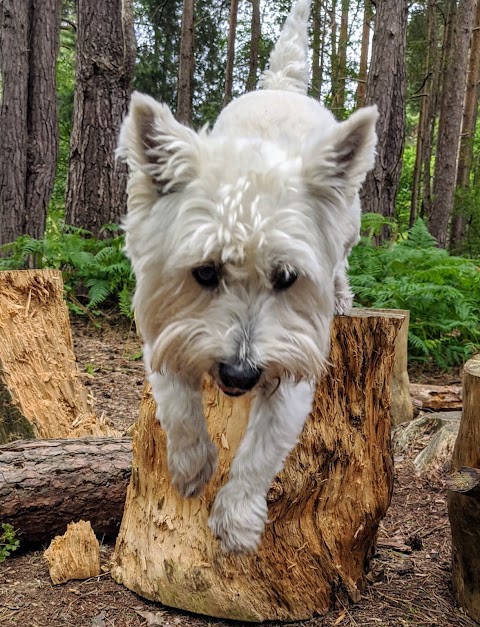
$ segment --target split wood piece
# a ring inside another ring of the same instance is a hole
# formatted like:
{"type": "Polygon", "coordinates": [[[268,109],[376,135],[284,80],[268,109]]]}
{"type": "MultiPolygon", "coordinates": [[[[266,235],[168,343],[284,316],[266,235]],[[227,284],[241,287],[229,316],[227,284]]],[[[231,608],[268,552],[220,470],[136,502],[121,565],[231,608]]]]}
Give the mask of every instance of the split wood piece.
{"type": "MultiPolygon", "coordinates": [[[[452,577],[454,594],[457,602],[473,620],[480,623],[480,499],[477,486],[473,486],[464,494],[460,491],[449,489],[448,494],[448,509],[452,535],[452,577]]],[[[480,467],[480,354],[466,363],[464,368],[463,389],[463,409],[460,427],[452,458],[452,471],[459,471],[465,477],[467,468],[471,476],[478,475],[480,467]]]]}
{"type": "Polygon", "coordinates": [[[461,494],[478,499],[480,498],[480,469],[465,467],[461,467],[459,471],[450,476],[447,481],[447,485],[448,489],[461,494]]]}
{"type": "Polygon", "coordinates": [[[98,537],[116,537],[121,520],[127,488],[131,475],[132,443],[131,438],[86,438],[82,439],[48,440],[26,440],[0,446],[0,522],[8,522],[17,530],[22,545],[50,541],[55,535],[65,532],[68,522],[89,519],[98,537]]]}
{"type": "Polygon", "coordinates": [[[76,437],[84,435],[120,435],[116,431],[95,416],[91,402],[81,381],[73,350],[73,345],[68,312],[63,296],[63,284],[61,272],[53,270],[0,271],[0,443],[27,438],[49,438],[76,437]]]}
{"type": "Polygon", "coordinates": [[[393,464],[390,441],[390,380],[393,366],[395,337],[404,317],[357,310],[349,316],[336,318],[332,326],[331,369],[319,383],[313,409],[300,441],[287,460],[284,471],[275,479],[268,496],[269,523],[257,552],[251,555],[224,554],[207,526],[210,507],[218,490],[227,480],[230,464],[248,422],[249,402],[248,397],[228,398],[206,381],[204,392],[204,407],[211,435],[219,450],[219,461],[216,473],[201,498],[182,499],[171,485],[167,468],[165,435],[155,418],[155,405],[148,391],[142,402],[140,419],[134,438],[132,477],[128,492],[122,524],[117,540],[112,576],[139,595],[175,607],[210,616],[247,621],[283,620],[294,621],[325,613],[335,604],[358,600],[364,587],[369,561],[374,552],[378,526],[390,503],[393,483],[393,464]]]}
{"type": "Polygon", "coordinates": [[[82,580],[101,575],[99,543],[89,522],[81,520],[77,523],[69,523],[65,535],[55,537],[48,548],[44,551],[44,556],[47,561],[51,580],[56,585],[72,580],[82,580]]]}
{"type": "Polygon", "coordinates": [[[410,384],[410,393],[412,398],[421,409],[436,411],[447,411],[462,410],[461,385],[449,385],[445,386],[418,384],[410,384]]]}

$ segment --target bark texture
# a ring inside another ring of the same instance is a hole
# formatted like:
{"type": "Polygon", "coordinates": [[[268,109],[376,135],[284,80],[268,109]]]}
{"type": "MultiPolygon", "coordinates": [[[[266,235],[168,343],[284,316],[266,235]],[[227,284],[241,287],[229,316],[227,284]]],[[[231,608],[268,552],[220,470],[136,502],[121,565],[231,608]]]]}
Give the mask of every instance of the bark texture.
{"type": "Polygon", "coordinates": [[[79,0],[76,57],[76,81],[73,126],[70,147],[70,155],[66,199],[66,222],[89,230],[98,235],[102,226],[108,223],[117,223],[126,210],[126,192],[127,166],[114,158],[120,125],[127,109],[134,66],[134,43],[133,16],[131,0],[79,0]]]}
{"type": "Polygon", "coordinates": [[[379,119],[377,125],[378,142],[377,147],[378,156],[373,170],[368,174],[361,193],[363,211],[379,213],[392,218],[395,214],[395,203],[401,170],[405,131],[405,102],[406,98],[405,57],[407,14],[408,5],[407,0],[378,0],[376,4],[376,14],[370,66],[368,77],[365,104],[376,104],[379,111],[379,119]]]}
{"type": "Polygon", "coordinates": [[[350,316],[337,318],[332,327],[331,369],[319,383],[313,409],[300,441],[288,458],[284,469],[275,480],[269,492],[269,522],[257,553],[250,555],[225,555],[207,527],[208,512],[219,487],[226,481],[230,464],[247,424],[249,407],[248,398],[229,399],[206,382],[204,393],[204,406],[211,436],[219,449],[219,463],[215,476],[200,498],[183,500],[171,486],[167,469],[164,433],[155,418],[154,402],[147,391],[142,404],[141,415],[134,439],[132,476],[114,558],[113,577],[140,595],[168,605],[211,616],[249,621],[306,619],[327,612],[335,601],[358,600],[364,586],[366,570],[374,551],[378,526],[390,503],[393,481],[393,465],[390,442],[390,378],[393,366],[395,337],[403,316],[358,311],[350,316]]]}
{"type": "Polygon", "coordinates": [[[88,520],[98,536],[116,537],[122,516],[126,492],[131,473],[132,443],[131,438],[83,438],[77,439],[17,441],[0,447],[0,503],[1,521],[9,523],[17,530],[22,544],[32,544],[43,543],[64,532],[71,521],[88,520]]]}
{"type": "Polygon", "coordinates": [[[61,272],[50,270],[0,271],[0,444],[18,439],[37,437],[51,438],[72,437],[83,435],[108,435],[116,433],[96,417],[80,377],[74,354],[68,311],[63,298],[63,284],[61,272]]]}
{"type": "Polygon", "coordinates": [[[230,0],[230,14],[227,47],[227,54],[225,76],[224,99],[223,104],[224,108],[232,99],[233,91],[233,72],[235,56],[235,47],[238,12],[238,0],[230,0]]]}
{"type": "Polygon", "coordinates": [[[457,160],[464,104],[468,62],[468,53],[475,14],[476,0],[459,0],[456,14],[453,19],[451,47],[446,49],[446,70],[444,78],[438,133],[433,190],[433,200],[428,217],[429,229],[433,236],[437,239],[439,246],[446,247],[448,238],[448,228],[453,205],[457,168],[457,160]]]}
{"type": "Polygon", "coordinates": [[[249,56],[249,71],[246,83],[246,91],[252,91],[256,89],[258,75],[259,55],[259,51],[261,35],[260,6],[260,0],[250,0],[252,6],[251,27],[250,49],[249,56]]]}
{"type": "Polygon", "coordinates": [[[364,9],[362,31],[361,46],[359,67],[358,82],[356,93],[356,104],[357,108],[363,107],[365,103],[368,65],[368,56],[370,44],[370,35],[372,16],[371,0],[364,0],[364,9]]]}
{"type": "Polygon", "coordinates": [[[402,325],[399,330],[395,342],[395,359],[390,389],[391,393],[391,412],[392,426],[394,427],[402,423],[411,421],[413,417],[413,406],[410,394],[410,388],[408,372],[408,336],[410,313],[408,310],[381,310],[387,313],[402,314],[404,318],[402,325]]]}
{"type": "Polygon", "coordinates": [[[478,477],[480,466],[480,423],[479,416],[480,396],[480,354],[465,364],[463,383],[463,409],[460,427],[452,458],[452,471],[462,470],[464,481],[459,483],[460,489],[453,490],[451,485],[448,494],[448,509],[452,535],[452,577],[454,594],[457,602],[473,620],[480,623],[480,496],[477,483],[473,480],[474,476],[478,477]],[[465,489],[465,478],[470,476],[470,484],[465,489]]]}
{"type": "Polygon", "coordinates": [[[194,0],[184,0],[183,5],[179,66],[178,86],[177,95],[177,119],[184,124],[191,124],[192,120],[192,86],[194,70],[194,0]]]}

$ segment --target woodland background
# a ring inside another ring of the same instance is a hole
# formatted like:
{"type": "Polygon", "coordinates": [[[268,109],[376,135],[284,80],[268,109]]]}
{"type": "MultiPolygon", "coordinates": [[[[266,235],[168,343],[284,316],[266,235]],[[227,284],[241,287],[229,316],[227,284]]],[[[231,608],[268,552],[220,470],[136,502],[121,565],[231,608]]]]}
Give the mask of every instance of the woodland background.
{"type": "MultiPolygon", "coordinates": [[[[181,121],[197,127],[213,123],[222,107],[232,98],[255,87],[292,2],[288,0],[31,0],[0,0],[0,268],[51,267],[63,270],[67,299],[73,311],[94,318],[117,315],[131,316],[132,272],[122,252],[123,238],[119,225],[126,208],[126,169],[114,156],[119,126],[126,111],[131,90],[138,89],[168,103],[181,121]]],[[[377,164],[363,187],[363,241],[352,253],[350,275],[359,306],[410,309],[409,357],[413,365],[446,369],[461,363],[480,348],[480,128],[478,121],[480,69],[480,3],[475,0],[313,0],[311,28],[312,72],[311,95],[330,107],[340,120],[360,106],[376,102],[380,112],[377,164]]]]}

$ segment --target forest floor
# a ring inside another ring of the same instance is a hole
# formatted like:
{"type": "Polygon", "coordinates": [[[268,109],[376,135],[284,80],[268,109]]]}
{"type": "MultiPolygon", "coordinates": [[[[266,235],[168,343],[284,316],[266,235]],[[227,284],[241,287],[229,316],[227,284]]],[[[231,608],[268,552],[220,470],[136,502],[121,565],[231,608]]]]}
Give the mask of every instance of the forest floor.
{"type": "MultiPolygon", "coordinates": [[[[412,470],[412,460],[409,456],[396,460],[394,493],[391,506],[380,527],[377,552],[371,566],[368,585],[360,602],[348,607],[339,607],[328,615],[299,623],[290,623],[292,627],[348,627],[449,626],[474,627],[475,623],[454,606],[450,578],[450,533],[447,513],[446,490],[441,475],[419,480],[412,470]]],[[[100,550],[104,572],[102,576],[84,581],[73,581],[61,586],[52,586],[42,551],[16,554],[0,565],[0,626],[5,627],[137,627],[162,624],[167,627],[233,627],[245,624],[195,616],[146,601],[113,581],[108,571],[113,545],[105,543],[100,550]]],[[[97,414],[103,413],[122,432],[136,419],[144,380],[142,362],[138,359],[140,347],[133,330],[112,324],[98,329],[83,320],[74,319],[72,323],[75,350],[86,384],[96,400],[97,414]]],[[[433,377],[436,383],[458,383],[458,373],[433,377]]]]}

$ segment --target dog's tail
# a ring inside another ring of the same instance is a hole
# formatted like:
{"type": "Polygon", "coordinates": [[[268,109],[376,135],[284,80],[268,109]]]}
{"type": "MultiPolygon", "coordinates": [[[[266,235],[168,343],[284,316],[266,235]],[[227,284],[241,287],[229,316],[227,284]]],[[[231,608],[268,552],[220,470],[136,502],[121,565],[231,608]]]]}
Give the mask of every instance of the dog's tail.
{"type": "Polygon", "coordinates": [[[262,76],[260,83],[261,89],[272,89],[298,92],[303,94],[307,93],[309,81],[309,58],[308,53],[309,49],[308,26],[310,11],[311,0],[297,0],[287,18],[277,42],[270,56],[269,67],[262,76]]]}

